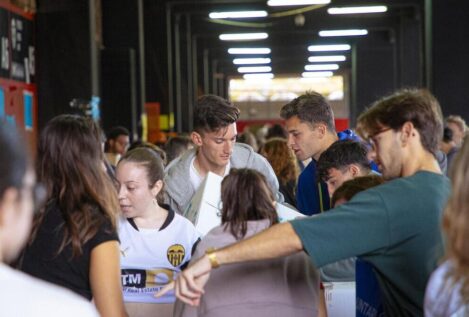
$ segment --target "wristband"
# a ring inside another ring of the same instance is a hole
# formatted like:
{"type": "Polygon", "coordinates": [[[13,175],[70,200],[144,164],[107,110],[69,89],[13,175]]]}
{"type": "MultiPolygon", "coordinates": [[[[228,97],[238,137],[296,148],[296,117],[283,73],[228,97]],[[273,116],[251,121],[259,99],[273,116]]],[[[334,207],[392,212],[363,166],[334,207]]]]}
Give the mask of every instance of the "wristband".
{"type": "Polygon", "coordinates": [[[212,268],[218,268],[220,265],[217,259],[216,254],[216,249],[214,248],[208,248],[205,253],[208,257],[212,268]]]}

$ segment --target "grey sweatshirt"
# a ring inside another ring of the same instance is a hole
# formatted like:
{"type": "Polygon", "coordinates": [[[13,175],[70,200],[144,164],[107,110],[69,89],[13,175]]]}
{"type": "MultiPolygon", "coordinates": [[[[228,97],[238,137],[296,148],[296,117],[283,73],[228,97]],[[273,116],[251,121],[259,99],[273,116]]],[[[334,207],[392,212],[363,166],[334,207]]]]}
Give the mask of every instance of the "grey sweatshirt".
{"type": "MultiPolygon", "coordinates": [[[[313,317],[318,315],[319,285],[319,275],[312,265],[305,253],[301,252],[287,257],[268,260],[226,265],[212,271],[199,307],[192,307],[177,300],[175,305],[173,317],[234,317],[245,316],[268,317],[285,317],[289,316],[302,317],[313,317]]],[[[220,248],[235,242],[235,237],[222,225],[211,230],[202,240],[197,247],[190,262],[194,261],[203,255],[207,249],[211,247],[220,248]]],[[[262,231],[269,226],[269,220],[261,220],[257,221],[248,221],[246,238],[262,231]]]]}
{"type": "MultiPolygon", "coordinates": [[[[173,210],[182,215],[186,210],[195,192],[190,180],[190,165],[192,160],[196,154],[196,150],[192,149],[173,161],[166,167],[164,180],[165,184],[165,203],[170,205],[173,210]]],[[[248,145],[240,143],[235,143],[232,155],[230,159],[231,168],[249,168],[257,170],[265,176],[269,185],[275,196],[277,201],[283,202],[283,195],[278,191],[279,187],[277,178],[272,168],[266,159],[262,156],[258,154],[248,145]]]]}

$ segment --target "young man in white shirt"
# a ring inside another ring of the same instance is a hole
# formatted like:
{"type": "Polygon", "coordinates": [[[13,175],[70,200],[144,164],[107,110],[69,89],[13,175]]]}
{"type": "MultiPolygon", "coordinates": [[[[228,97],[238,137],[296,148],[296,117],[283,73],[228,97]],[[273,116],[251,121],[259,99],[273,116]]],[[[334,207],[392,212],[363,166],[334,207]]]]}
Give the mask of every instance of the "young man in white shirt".
{"type": "Polygon", "coordinates": [[[169,204],[173,210],[180,214],[184,214],[187,210],[191,200],[196,191],[208,173],[211,172],[223,177],[229,173],[230,168],[251,168],[259,171],[265,176],[269,185],[279,201],[283,201],[283,197],[278,191],[278,181],[272,168],[265,158],[258,154],[248,145],[236,143],[237,131],[236,122],[239,116],[239,109],[223,98],[213,95],[206,95],[199,98],[194,109],[194,129],[191,134],[192,141],[195,145],[195,149],[190,150],[172,162],[165,170],[165,203],[169,204]]]}

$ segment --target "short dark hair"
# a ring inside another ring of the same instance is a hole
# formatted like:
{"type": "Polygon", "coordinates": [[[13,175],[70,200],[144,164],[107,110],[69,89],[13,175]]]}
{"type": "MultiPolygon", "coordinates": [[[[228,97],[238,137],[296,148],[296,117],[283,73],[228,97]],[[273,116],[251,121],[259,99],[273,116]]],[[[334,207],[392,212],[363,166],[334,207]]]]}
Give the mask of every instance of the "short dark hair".
{"type": "Polygon", "coordinates": [[[384,179],[380,175],[374,174],[373,175],[369,175],[355,178],[344,182],[334,193],[331,199],[331,205],[334,207],[338,200],[343,199],[347,201],[351,200],[357,193],[382,184],[384,183],[384,179]]]}
{"type": "Polygon", "coordinates": [[[165,151],[167,156],[167,164],[168,164],[173,160],[181,155],[187,150],[189,149],[192,143],[190,139],[190,138],[183,136],[176,136],[172,137],[165,143],[164,148],[165,151]]]}
{"type": "Polygon", "coordinates": [[[215,95],[204,95],[198,99],[194,109],[194,117],[193,126],[195,131],[200,132],[214,132],[231,124],[237,121],[239,117],[240,110],[227,100],[215,95]]]}
{"type": "Polygon", "coordinates": [[[340,140],[335,142],[325,151],[321,155],[317,163],[317,175],[320,180],[327,181],[329,178],[329,170],[333,168],[341,170],[347,167],[351,164],[356,164],[363,168],[370,170],[371,166],[367,156],[368,149],[363,143],[350,140],[340,140]]]}
{"type": "Polygon", "coordinates": [[[24,144],[19,132],[14,127],[14,126],[5,121],[0,118],[0,150],[1,148],[0,157],[0,200],[1,200],[6,190],[11,187],[13,188],[20,189],[23,187],[23,179],[26,173],[29,164],[27,152],[24,146],[24,144]]]}
{"type": "Polygon", "coordinates": [[[288,119],[296,115],[302,121],[313,125],[318,123],[322,123],[326,125],[329,131],[335,133],[334,115],[331,106],[321,94],[313,91],[309,91],[293,100],[281,108],[280,116],[284,119],[288,119]]]}
{"type": "Polygon", "coordinates": [[[246,168],[238,169],[232,168],[229,174],[223,180],[221,186],[222,214],[222,222],[225,226],[225,230],[229,229],[233,236],[237,239],[241,239],[246,235],[247,229],[247,221],[256,220],[268,219],[271,225],[278,223],[278,217],[273,203],[275,200],[274,196],[268,185],[264,175],[255,170],[246,168]]]}
{"type": "Polygon", "coordinates": [[[275,137],[287,139],[288,137],[288,133],[284,127],[282,125],[278,124],[275,124],[267,130],[266,140],[273,138],[277,138],[275,137]]]}
{"type": "MultiPolygon", "coordinates": [[[[118,165],[124,162],[130,162],[135,163],[142,166],[146,169],[147,173],[147,181],[151,187],[159,180],[163,180],[164,176],[164,166],[163,161],[157,152],[153,149],[149,147],[137,147],[130,151],[126,152],[122,158],[119,161],[118,165]]],[[[159,205],[163,204],[164,198],[164,185],[162,189],[158,194],[156,198],[159,205]]]]}
{"type": "Polygon", "coordinates": [[[256,151],[258,150],[258,144],[256,138],[252,132],[251,132],[247,129],[245,129],[244,132],[237,136],[237,142],[240,143],[246,144],[250,146],[256,151]]]}
{"type": "Polygon", "coordinates": [[[406,122],[411,122],[419,132],[422,145],[427,151],[435,155],[438,151],[438,146],[443,134],[443,122],[441,108],[436,98],[427,89],[403,89],[389,96],[383,98],[377,101],[367,110],[358,117],[358,132],[366,139],[375,134],[380,132],[384,128],[388,127],[396,131],[400,129],[406,122]]]}
{"type": "Polygon", "coordinates": [[[107,138],[108,140],[112,139],[116,139],[118,136],[122,135],[129,136],[130,134],[129,130],[126,128],[122,126],[115,126],[109,130],[107,134],[107,138]]]}

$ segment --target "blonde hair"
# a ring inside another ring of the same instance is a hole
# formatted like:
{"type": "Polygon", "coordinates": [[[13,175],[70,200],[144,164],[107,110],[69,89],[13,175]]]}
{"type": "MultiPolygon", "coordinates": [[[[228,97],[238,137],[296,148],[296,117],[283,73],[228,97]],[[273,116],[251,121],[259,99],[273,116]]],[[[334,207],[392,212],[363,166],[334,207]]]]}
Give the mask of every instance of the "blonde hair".
{"type": "Polygon", "coordinates": [[[453,123],[457,125],[460,130],[464,133],[466,133],[467,129],[466,123],[464,119],[461,116],[457,115],[449,115],[445,120],[446,123],[453,123]]]}
{"type": "Polygon", "coordinates": [[[446,258],[452,261],[454,268],[447,277],[454,282],[462,282],[461,295],[464,302],[469,302],[469,267],[469,176],[469,142],[465,140],[455,159],[452,167],[450,171],[450,176],[452,183],[452,192],[444,212],[443,221],[443,229],[446,235],[446,258]]]}

